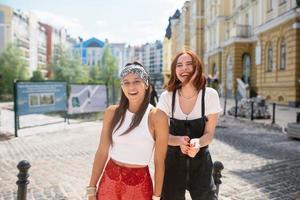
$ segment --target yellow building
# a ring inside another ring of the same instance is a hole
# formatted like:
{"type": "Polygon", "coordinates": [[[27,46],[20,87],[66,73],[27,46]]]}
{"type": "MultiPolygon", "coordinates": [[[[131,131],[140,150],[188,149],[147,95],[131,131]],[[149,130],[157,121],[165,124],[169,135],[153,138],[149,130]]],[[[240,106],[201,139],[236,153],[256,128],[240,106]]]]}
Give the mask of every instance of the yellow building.
{"type": "Polygon", "coordinates": [[[257,43],[256,47],[257,51],[256,68],[256,82],[255,86],[257,93],[271,101],[292,106],[300,106],[300,7],[297,8],[296,1],[286,0],[272,1],[268,0],[268,1],[259,2],[259,7],[262,8],[261,17],[261,23],[253,30],[257,36],[257,43]]]}
{"type": "MultiPolygon", "coordinates": [[[[230,97],[238,96],[243,97],[248,97],[259,95],[273,102],[294,106],[300,106],[300,5],[296,6],[296,1],[290,0],[253,0],[249,1],[241,0],[192,0],[184,3],[181,13],[178,11],[177,16],[170,20],[170,24],[172,34],[169,40],[165,40],[166,51],[170,53],[166,59],[170,60],[176,53],[184,48],[190,49],[196,52],[200,58],[204,58],[204,72],[219,80],[221,94],[230,97]]],[[[169,69],[165,67],[166,73],[169,69]]],[[[170,65],[165,62],[165,66],[170,65]]]]}
{"type": "Polygon", "coordinates": [[[223,94],[230,98],[236,95],[243,97],[249,97],[255,91],[256,79],[256,73],[254,60],[255,56],[255,48],[256,38],[253,33],[253,29],[257,21],[256,19],[258,7],[257,1],[236,1],[232,0],[228,2],[226,10],[226,17],[224,21],[224,25],[223,34],[224,38],[221,46],[222,52],[221,64],[222,68],[221,76],[222,84],[223,94]]]}
{"type": "Polygon", "coordinates": [[[206,74],[218,79],[221,80],[222,74],[222,45],[224,41],[225,37],[225,21],[229,13],[229,0],[205,0],[205,20],[206,18],[205,35],[206,43],[204,63],[205,63],[205,72],[206,74]]]}
{"type": "Polygon", "coordinates": [[[163,75],[164,83],[165,85],[170,78],[171,70],[172,52],[171,34],[170,22],[170,18],[169,21],[169,25],[166,31],[165,37],[163,43],[163,75]]]}
{"type": "Polygon", "coordinates": [[[204,5],[204,1],[202,0],[191,0],[190,3],[190,40],[189,45],[190,43],[190,49],[193,51],[202,59],[204,58],[205,42],[205,34],[204,30],[205,26],[204,5]]]}

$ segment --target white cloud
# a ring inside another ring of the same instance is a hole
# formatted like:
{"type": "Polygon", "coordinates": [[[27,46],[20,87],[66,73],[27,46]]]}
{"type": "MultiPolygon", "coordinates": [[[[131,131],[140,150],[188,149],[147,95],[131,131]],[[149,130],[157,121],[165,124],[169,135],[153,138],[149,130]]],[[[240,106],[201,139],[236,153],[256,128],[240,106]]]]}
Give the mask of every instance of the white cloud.
{"type": "Polygon", "coordinates": [[[102,20],[98,20],[97,19],[96,24],[100,26],[104,26],[107,25],[107,22],[102,20]]]}
{"type": "Polygon", "coordinates": [[[79,19],[75,18],[65,17],[67,16],[58,15],[54,13],[45,11],[33,10],[31,11],[37,16],[39,20],[43,22],[51,25],[58,28],[63,27],[69,29],[83,29],[83,27],[79,19]]]}

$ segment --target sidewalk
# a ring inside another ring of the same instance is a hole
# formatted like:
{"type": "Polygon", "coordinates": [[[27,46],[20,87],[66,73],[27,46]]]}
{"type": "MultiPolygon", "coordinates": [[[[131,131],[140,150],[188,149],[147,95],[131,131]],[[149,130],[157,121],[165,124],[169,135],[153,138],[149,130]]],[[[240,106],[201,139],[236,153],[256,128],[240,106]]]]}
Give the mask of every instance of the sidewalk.
{"type": "MultiPolygon", "coordinates": [[[[300,108],[296,108],[280,105],[276,104],[275,113],[275,123],[284,133],[285,131],[288,123],[294,123],[296,122],[297,112],[300,112],[300,108]]],[[[267,103],[268,107],[268,110],[271,115],[271,119],[258,119],[252,120],[256,123],[259,123],[267,125],[271,125],[272,123],[272,117],[273,112],[272,103],[267,103]]],[[[231,109],[231,108],[235,106],[235,100],[233,99],[227,99],[226,112],[227,117],[232,115],[228,115],[227,111],[231,109]]],[[[220,98],[221,105],[224,110],[224,104],[225,100],[224,98],[220,98]]],[[[250,119],[242,118],[243,117],[238,117],[238,119],[249,121],[251,121],[250,119]]],[[[224,113],[223,111],[222,115],[224,113]]]]}
{"type": "MultiPolygon", "coordinates": [[[[225,168],[222,172],[222,183],[220,187],[219,200],[277,200],[281,199],[290,200],[298,200],[300,196],[299,168],[300,164],[299,156],[300,150],[299,141],[289,139],[280,132],[259,127],[252,124],[244,123],[229,117],[221,117],[220,126],[216,131],[215,138],[210,148],[213,161],[219,160],[223,163],[225,168]]],[[[86,200],[85,193],[85,188],[89,180],[94,156],[99,140],[99,132],[102,122],[92,122],[90,123],[82,123],[79,128],[76,124],[72,124],[61,130],[49,133],[43,132],[28,136],[24,134],[17,138],[12,138],[0,141],[0,200],[7,200],[16,199],[17,188],[16,181],[18,172],[16,166],[20,160],[28,160],[31,165],[28,189],[27,194],[28,200],[86,200]]],[[[153,177],[153,159],[150,164],[150,171],[153,177]]],[[[188,193],[186,193],[187,200],[191,200],[188,193]]],[[[49,128],[43,127],[45,131],[49,128]]]]}
{"type": "MultiPolygon", "coordinates": [[[[70,124],[64,121],[65,119],[59,116],[52,116],[41,114],[32,114],[28,115],[20,116],[19,120],[21,129],[18,130],[18,136],[25,136],[34,135],[42,133],[50,133],[63,130],[75,129],[91,124],[96,123],[100,123],[95,121],[87,122],[81,122],[78,120],[69,119],[70,124]]],[[[13,103],[0,103],[0,136],[9,137],[14,137],[15,134],[14,129],[14,120],[13,103]]]]}

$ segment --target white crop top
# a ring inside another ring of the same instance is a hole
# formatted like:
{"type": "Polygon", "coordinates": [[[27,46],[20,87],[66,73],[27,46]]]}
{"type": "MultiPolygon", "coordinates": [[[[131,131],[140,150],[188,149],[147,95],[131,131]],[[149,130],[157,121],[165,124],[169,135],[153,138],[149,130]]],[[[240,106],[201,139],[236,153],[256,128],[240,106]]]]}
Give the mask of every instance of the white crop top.
{"type": "Polygon", "coordinates": [[[121,127],[117,131],[113,133],[113,145],[110,151],[110,157],[115,160],[121,162],[129,164],[148,165],[152,157],[154,146],[154,140],[149,130],[148,123],[148,117],[149,113],[153,106],[149,104],[149,105],[139,125],[127,134],[120,135],[127,130],[131,122],[132,118],[134,114],[127,110],[126,112],[124,121],[121,127]]]}

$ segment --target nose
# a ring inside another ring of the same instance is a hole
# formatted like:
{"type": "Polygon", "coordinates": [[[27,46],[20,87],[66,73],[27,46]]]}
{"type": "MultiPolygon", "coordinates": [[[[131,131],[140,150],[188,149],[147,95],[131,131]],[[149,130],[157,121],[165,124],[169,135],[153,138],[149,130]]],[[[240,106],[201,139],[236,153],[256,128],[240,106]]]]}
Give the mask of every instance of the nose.
{"type": "Polygon", "coordinates": [[[188,71],[188,65],[184,64],[183,66],[183,70],[186,71],[188,71]]]}

